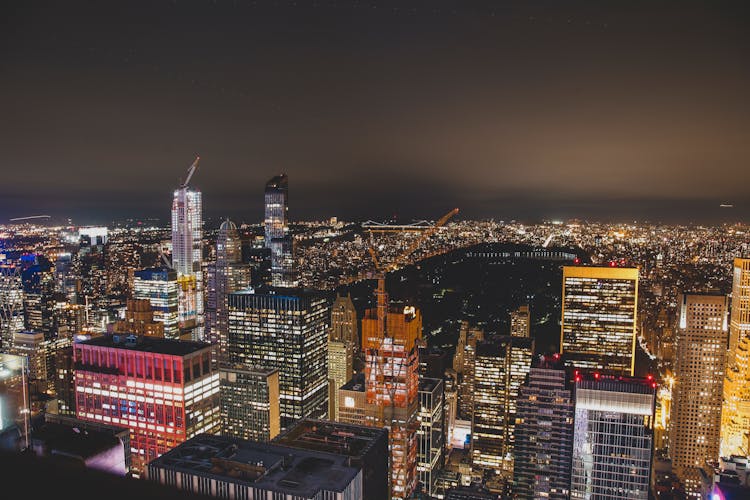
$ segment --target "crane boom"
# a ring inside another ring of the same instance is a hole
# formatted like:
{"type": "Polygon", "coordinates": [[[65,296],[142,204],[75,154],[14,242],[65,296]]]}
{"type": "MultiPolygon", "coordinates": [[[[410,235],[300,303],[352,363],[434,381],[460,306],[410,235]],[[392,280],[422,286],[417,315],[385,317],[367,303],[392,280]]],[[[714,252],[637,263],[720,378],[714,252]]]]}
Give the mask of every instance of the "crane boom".
{"type": "Polygon", "coordinates": [[[186,180],[182,183],[181,187],[183,188],[187,188],[190,181],[193,175],[197,169],[199,160],[200,160],[200,156],[196,156],[196,158],[194,161],[188,169],[186,180]]]}
{"type": "Polygon", "coordinates": [[[394,270],[400,263],[420,246],[424,240],[431,236],[438,228],[442,226],[460,210],[455,208],[439,219],[434,225],[422,232],[420,236],[403,252],[388,266],[388,270],[394,270]]]}

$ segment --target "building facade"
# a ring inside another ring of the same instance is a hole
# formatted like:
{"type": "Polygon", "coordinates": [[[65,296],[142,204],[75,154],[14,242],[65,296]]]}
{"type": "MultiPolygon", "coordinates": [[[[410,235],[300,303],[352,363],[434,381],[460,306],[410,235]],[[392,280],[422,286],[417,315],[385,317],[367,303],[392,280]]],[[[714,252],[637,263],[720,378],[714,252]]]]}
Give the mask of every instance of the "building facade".
{"type": "Polygon", "coordinates": [[[436,493],[438,476],[444,465],[446,449],[445,444],[445,438],[446,434],[444,385],[442,379],[421,378],[419,382],[419,406],[418,417],[419,423],[418,438],[417,469],[422,492],[433,497],[436,493]]]}
{"type": "Polygon", "coordinates": [[[574,394],[575,404],[573,448],[571,475],[571,499],[649,499],[650,476],[653,453],[653,427],[656,383],[651,380],[637,378],[578,372],[575,377],[574,394]]]}
{"type": "Polygon", "coordinates": [[[634,372],[637,317],[638,287],[638,268],[574,266],[563,266],[563,282],[561,340],[561,352],[564,356],[566,365],[583,370],[588,369],[620,375],[632,376],[634,372]]]}
{"type": "Polygon", "coordinates": [[[142,473],[147,463],[194,435],[204,432],[218,432],[220,423],[219,374],[211,362],[211,346],[204,343],[143,337],[114,335],[99,337],[73,345],[75,368],[76,417],[83,420],[128,427],[130,431],[132,466],[135,473],[142,473]]]}
{"type": "Polygon", "coordinates": [[[717,463],[719,458],[722,402],[728,339],[727,317],[728,311],[728,299],[724,294],[680,294],[679,300],[680,312],[677,339],[677,353],[675,363],[675,381],[670,419],[670,453],[673,469],[685,486],[686,492],[693,497],[700,498],[701,482],[699,469],[705,469],[708,462],[717,463]]]}
{"type": "Polygon", "coordinates": [[[472,424],[472,465],[476,471],[492,470],[507,477],[512,477],[513,465],[514,436],[519,389],[530,370],[534,347],[533,339],[521,337],[500,336],[477,344],[476,349],[474,393],[474,408],[472,424]]]}
{"type": "Polygon", "coordinates": [[[179,295],[178,318],[181,336],[193,340],[203,340],[204,316],[203,289],[202,254],[203,244],[202,197],[202,193],[185,185],[174,191],[172,210],[172,266],[177,273],[177,279],[179,283],[179,295]]]}
{"type": "Polygon", "coordinates": [[[528,381],[520,388],[517,406],[517,423],[515,429],[515,439],[514,454],[515,458],[514,473],[515,491],[520,499],[528,500],[542,498],[557,500],[569,499],[570,493],[570,478],[572,454],[574,409],[572,391],[566,382],[566,374],[564,370],[539,367],[530,369],[528,381]]]}
{"type": "Polygon", "coordinates": [[[510,335],[520,337],[530,337],[530,313],[529,306],[525,304],[521,306],[517,309],[511,312],[510,317],[510,335]]]}
{"type": "Polygon", "coordinates": [[[289,232],[288,213],[288,177],[285,173],[272,178],[266,183],[264,199],[265,203],[265,246],[271,251],[271,267],[272,285],[276,287],[295,287],[297,283],[294,269],[293,252],[293,239],[289,232]]]}
{"type": "Polygon", "coordinates": [[[134,272],[133,287],[133,299],[138,300],[148,300],[153,311],[153,320],[163,324],[164,337],[170,339],[176,339],[180,337],[179,318],[179,308],[180,286],[177,271],[163,267],[146,269],[134,272]]]}
{"type": "Polygon", "coordinates": [[[326,414],[328,389],[327,370],[327,347],[329,308],[327,298],[316,293],[298,290],[293,294],[259,293],[248,290],[228,294],[228,358],[232,365],[278,369],[279,375],[281,425],[283,429],[303,417],[319,418],[326,414]]]}
{"type": "Polygon", "coordinates": [[[225,365],[220,368],[221,431],[221,435],[262,442],[269,441],[278,435],[280,431],[279,390],[279,379],[278,370],[265,368],[252,369],[225,365]]]}

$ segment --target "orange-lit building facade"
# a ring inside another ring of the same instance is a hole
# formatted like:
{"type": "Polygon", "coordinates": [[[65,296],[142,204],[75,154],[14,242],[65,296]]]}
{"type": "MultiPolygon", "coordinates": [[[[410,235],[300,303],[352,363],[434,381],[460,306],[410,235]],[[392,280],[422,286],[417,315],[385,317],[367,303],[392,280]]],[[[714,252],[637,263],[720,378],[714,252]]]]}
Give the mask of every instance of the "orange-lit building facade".
{"type": "Polygon", "coordinates": [[[365,352],[365,383],[366,417],[368,425],[389,428],[389,445],[391,456],[391,499],[404,499],[410,497],[417,484],[416,464],[417,460],[417,432],[419,425],[417,417],[419,380],[418,375],[418,353],[417,340],[421,339],[422,320],[420,311],[411,306],[388,311],[386,294],[381,288],[377,308],[366,311],[362,323],[362,345],[365,352]]]}
{"type": "Polygon", "coordinates": [[[74,344],[76,416],[83,420],[129,427],[133,472],[137,474],[143,471],[147,463],[191,437],[201,432],[216,433],[220,424],[219,373],[211,363],[211,346],[203,343],[162,339],[151,337],[119,336],[113,334],[74,344]]]}

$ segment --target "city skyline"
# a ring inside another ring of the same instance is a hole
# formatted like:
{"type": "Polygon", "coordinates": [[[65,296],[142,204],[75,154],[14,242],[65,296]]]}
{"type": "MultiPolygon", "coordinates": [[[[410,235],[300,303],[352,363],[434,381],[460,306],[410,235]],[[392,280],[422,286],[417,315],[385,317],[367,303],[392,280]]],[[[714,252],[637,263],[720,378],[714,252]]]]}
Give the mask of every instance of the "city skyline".
{"type": "Polygon", "coordinates": [[[2,93],[9,116],[3,125],[5,185],[0,190],[0,219],[46,214],[100,224],[116,217],[168,217],[163,195],[178,187],[181,175],[196,153],[202,156],[202,170],[193,183],[205,196],[206,218],[224,216],[251,221],[262,219],[262,202],[256,195],[266,178],[286,172],[293,181],[291,221],[335,217],[352,219],[429,218],[451,206],[461,206],[462,217],[504,219],[581,218],[686,222],[733,222],[750,215],[750,200],[742,188],[750,180],[744,148],[750,128],[744,91],[750,78],[744,62],[749,44],[744,13],[737,2],[673,4],[509,2],[500,8],[489,2],[373,2],[347,4],[322,1],[308,6],[274,2],[156,2],[93,6],[79,2],[22,4],[5,17],[2,93]]]}

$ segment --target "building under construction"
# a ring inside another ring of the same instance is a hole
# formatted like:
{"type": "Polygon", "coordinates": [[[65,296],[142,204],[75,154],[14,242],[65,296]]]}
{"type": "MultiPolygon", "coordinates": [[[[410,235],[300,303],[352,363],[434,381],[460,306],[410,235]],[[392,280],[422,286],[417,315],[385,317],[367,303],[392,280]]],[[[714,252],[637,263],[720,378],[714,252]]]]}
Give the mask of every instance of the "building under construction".
{"type": "Polygon", "coordinates": [[[421,339],[422,321],[420,311],[413,307],[404,307],[397,310],[388,310],[388,301],[384,289],[379,286],[377,292],[377,308],[366,310],[362,323],[362,343],[365,356],[366,417],[369,425],[388,428],[391,465],[391,499],[407,499],[416,487],[417,432],[419,425],[417,417],[418,405],[418,349],[417,340],[421,339]]]}

